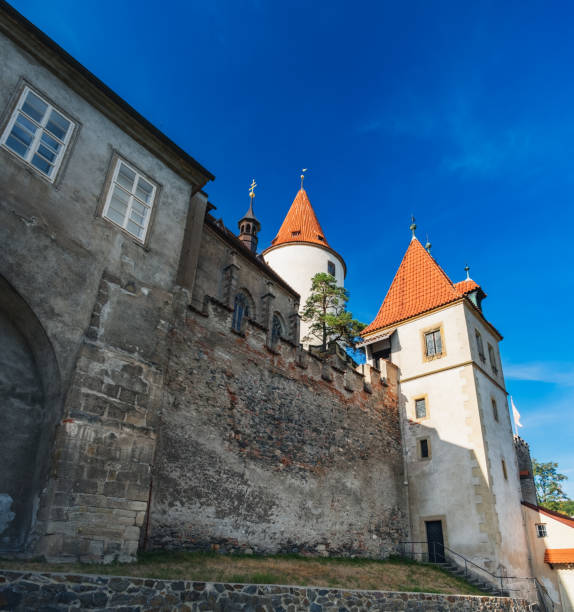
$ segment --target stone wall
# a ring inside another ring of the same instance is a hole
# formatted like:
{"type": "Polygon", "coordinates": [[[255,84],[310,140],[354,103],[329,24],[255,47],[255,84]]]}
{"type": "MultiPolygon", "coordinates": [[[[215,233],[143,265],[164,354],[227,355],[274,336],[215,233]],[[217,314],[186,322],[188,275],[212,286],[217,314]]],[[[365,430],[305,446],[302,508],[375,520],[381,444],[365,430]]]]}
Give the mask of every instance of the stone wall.
{"type": "Polygon", "coordinates": [[[397,396],[397,371],[390,363],[384,377],[366,365],[364,375],[353,371],[333,355],[333,361],[324,362],[282,339],[273,350],[266,344],[267,330],[251,320],[242,335],[231,332],[231,309],[214,299],[206,299],[205,312],[189,308],[172,333],[166,385],[166,401],[162,409],[147,541],[150,548],[220,549],[225,551],[294,552],[385,557],[407,533],[406,507],[403,494],[403,471],[397,396]]]}
{"type": "Polygon", "coordinates": [[[528,443],[518,436],[514,436],[514,445],[518,466],[522,496],[522,500],[534,505],[538,504],[532,464],[530,454],[528,443]]]}
{"type": "Polygon", "coordinates": [[[0,609],[18,610],[47,609],[56,612],[83,609],[129,610],[135,612],[163,609],[228,611],[241,610],[256,610],[263,611],[282,610],[287,612],[334,610],[341,612],[364,610],[419,610],[447,612],[451,610],[514,612],[538,611],[538,606],[519,599],[418,593],[347,590],[327,588],[193,582],[181,580],[173,581],[139,578],[37,573],[0,570],[0,609]]]}

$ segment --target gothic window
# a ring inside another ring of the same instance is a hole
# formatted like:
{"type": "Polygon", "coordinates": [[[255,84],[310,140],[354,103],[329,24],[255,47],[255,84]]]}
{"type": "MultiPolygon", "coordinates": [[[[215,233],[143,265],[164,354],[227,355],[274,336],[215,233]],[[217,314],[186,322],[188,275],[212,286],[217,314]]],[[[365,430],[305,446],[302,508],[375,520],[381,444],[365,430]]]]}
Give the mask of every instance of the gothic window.
{"type": "Polygon", "coordinates": [[[334,262],[330,261],[328,261],[328,274],[329,274],[334,277],[335,277],[336,270],[334,262]]]}
{"type": "Polygon", "coordinates": [[[432,358],[441,356],[443,352],[441,330],[437,329],[424,333],[425,350],[426,358],[432,358]]]}
{"type": "Polygon", "coordinates": [[[481,335],[479,331],[475,329],[475,335],[478,352],[479,357],[482,362],[486,361],[485,360],[485,355],[483,343],[481,335]]]}
{"type": "Polygon", "coordinates": [[[103,211],[103,217],[122,228],[141,242],[145,241],[157,189],[155,185],[126,162],[118,158],[116,162],[110,185],[108,191],[103,211]]]}
{"type": "Polygon", "coordinates": [[[498,369],[494,352],[492,345],[488,344],[488,351],[490,364],[493,372],[496,376],[498,373],[498,369]]]}
{"type": "Polygon", "coordinates": [[[421,398],[415,399],[415,416],[417,419],[426,418],[427,414],[426,398],[421,398]]]}
{"type": "Polygon", "coordinates": [[[275,345],[279,339],[283,336],[283,326],[281,321],[278,315],[274,313],[272,320],[271,345],[275,345]]]}
{"type": "Polygon", "coordinates": [[[244,317],[250,317],[249,308],[249,304],[246,296],[242,293],[238,293],[235,298],[234,307],[233,317],[232,322],[232,327],[236,332],[241,332],[243,320],[244,317]]]}
{"type": "Polygon", "coordinates": [[[1,138],[1,144],[51,181],[54,180],[75,127],[73,122],[52,106],[49,102],[33,91],[29,87],[25,87],[16,107],[1,138]]]}

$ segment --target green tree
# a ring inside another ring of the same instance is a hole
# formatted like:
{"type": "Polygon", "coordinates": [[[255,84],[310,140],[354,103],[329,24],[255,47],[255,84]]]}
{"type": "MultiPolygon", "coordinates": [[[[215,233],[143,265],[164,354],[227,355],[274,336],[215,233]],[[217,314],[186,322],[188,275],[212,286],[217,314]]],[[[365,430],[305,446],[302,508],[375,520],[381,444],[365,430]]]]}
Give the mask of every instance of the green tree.
{"type": "Polygon", "coordinates": [[[329,342],[336,342],[345,348],[353,348],[359,339],[359,334],[366,325],[353,318],[352,314],[345,309],[350,295],[344,288],[338,286],[334,277],[327,273],[318,273],[312,279],[311,293],[305,304],[302,314],[302,320],[309,323],[309,334],[303,339],[311,343],[314,339],[320,343],[323,351],[325,351],[329,342]]]}
{"type": "Polygon", "coordinates": [[[554,462],[541,463],[532,458],[532,463],[538,500],[540,505],[552,510],[559,511],[562,503],[570,501],[564,492],[561,483],[567,479],[567,476],[558,472],[558,463],[554,462]]]}

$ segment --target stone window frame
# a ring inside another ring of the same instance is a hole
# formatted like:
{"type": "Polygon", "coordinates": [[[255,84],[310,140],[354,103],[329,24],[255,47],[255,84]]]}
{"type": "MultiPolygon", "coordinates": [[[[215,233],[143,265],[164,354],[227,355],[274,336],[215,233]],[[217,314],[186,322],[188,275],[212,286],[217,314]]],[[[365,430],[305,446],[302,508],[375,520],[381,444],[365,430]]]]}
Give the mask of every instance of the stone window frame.
{"type": "Polygon", "coordinates": [[[412,400],[412,412],[414,420],[420,422],[426,420],[430,418],[430,414],[429,403],[427,394],[420,394],[413,397],[412,400]],[[417,417],[416,410],[416,402],[419,400],[424,400],[425,404],[425,417],[417,417]]]}
{"type": "Polygon", "coordinates": [[[249,291],[246,288],[242,287],[237,290],[233,299],[233,308],[231,326],[231,330],[237,334],[244,335],[246,326],[248,320],[255,320],[256,313],[255,312],[255,303],[249,291]],[[243,296],[245,299],[247,307],[247,312],[243,312],[239,321],[239,325],[236,324],[236,307],[239,296],[243,296]]]}
{"type": "Polygon", "coordinates": [[[475,328],[475,339],[477,347],[478,354],[480,359],[484,364],[486,360],[486,355],[484,350],[484,346],[482,338],[482,336],[479,330],[475,328]]]}
{"type": "Polygon", "coordinates": [[[499,423],[499,417],[498,406],[495,398],[491,396],[491,404],[493,416],[495,421],[499,423]]]}
{"type": "Polygon", "coordinates": [[[430,461],[432,457],[432,450],[431,441],[428,436],[423,436],[425,437],[417,438],[416,442],[417,450],[417,458],[421,461],[430,461]],[[427,443],[427,456],[423,456],[422,449],[422,445],[423,441],[427,443]]]}
{"type": "Polygon", "coordinates": [[[536,530],[537,538],[544,538],[548,536],[547,528],[547,524],[545,523],[536,523],[535,526],[536,530]]]}
{"type": "Polygon", "coordinates": [[[421,342],[423,358],[424,363],[445,357],[447,353],[445,341],[444,326],[442,322],[440,322],[427,327],[421,330],[421,342]],[[433,332],[439,331],[441,343],[441,354],[427,355],[426,335],[433,332]]]}
{"type": "Polygon", "coordinates": [[[35,176],[39,177],[52,185],[57,186],[60,181],[81,127],[81,122],[69,112],[63,110],[61,106],[54,102],[52,98],[26,80],[21,79],[12,98],[12,102],[3,114],[1,123],[3,127],[0,137],[0,149],[7,152],[13,159],[20,163],[35,176]],[[27,159],[9,147],[6,142],[19,115],[25,113],[21,110],[28,92],[31,92],[48,105],[44,118],[40,123],[30,118],[39,128],[31,147],[29,157],[32,158],[38,147],[40,138],[45,131],[44,126],[49,115],[50,109],[54,110],[71,124],[64,141],[59,141],[64,145],[57,158],[52,175],[48,175],[34,165],[27,159]]]}
{"type": "Polygon", "coordinates": [[[97,209],[96,216],[118,229],[140,246],[149,247],[152,230],[160,200],[162,189],[162,185],[157,181],[149,177],[149,175],[119,152],[117,150],[113,150],[97,209]],[[152,185],[154,189],[150,209],[145,227],[145,234],[143,239],[138,237],[127,229],[106,216],[107,209],[112,196],[116,177],[121,163],[125,164],[128,168],[135,172],[138,178],[140,177],[152,185]]]}
{"type": "Polygon", "coordinates": [[[496,360],[496,357],[494,348],[491,343],[488,343],[488,351],[490,364],[492,371],[496,377],[498,375],[499,371],[496,360]]]}

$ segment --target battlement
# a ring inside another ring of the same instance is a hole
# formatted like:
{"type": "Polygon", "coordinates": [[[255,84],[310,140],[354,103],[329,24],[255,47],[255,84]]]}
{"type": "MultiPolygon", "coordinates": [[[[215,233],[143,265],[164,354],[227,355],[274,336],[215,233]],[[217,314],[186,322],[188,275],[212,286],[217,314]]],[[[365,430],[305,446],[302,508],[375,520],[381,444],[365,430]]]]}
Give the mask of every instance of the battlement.
{"type": "Polygon", "coordinates": [[[361,364],[354,368],[336,353],[319,355],[296,344],[287,338],[281,337],[271,342],[271,330],[252,319],[245,318],[240,332],[235,331],[232,327],[233,310],[216,298],[205,295],[201,310],[191,305],[189,309],[191,319],[207,319],[220,333],[228,335],[230,339],[236,336],[243,338],[245,343],[244,350],[256,353],[270,360],[275,369],[283,371],[284,375],[290,378],[297,378],[296,369],[303,370],[306,377],[318,381],[330,383],[334,389],[344,394],[367,394],[384,396],[390,392],[397,394],[398,368],[389,361],[379,360],[379,368],[366,364],[361,364]]]}

